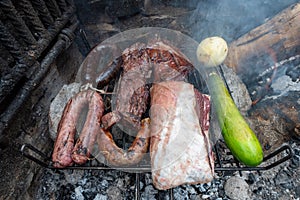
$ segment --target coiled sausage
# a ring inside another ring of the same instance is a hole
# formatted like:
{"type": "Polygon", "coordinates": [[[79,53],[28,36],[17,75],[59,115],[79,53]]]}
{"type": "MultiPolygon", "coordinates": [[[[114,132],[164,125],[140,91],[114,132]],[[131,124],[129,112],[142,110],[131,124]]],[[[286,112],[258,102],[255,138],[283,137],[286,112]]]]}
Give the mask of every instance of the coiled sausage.
{"type": "Polygon", "coordinates": [[[150,141],[150,120],[151,119],[147,118],[141,121],[141,128],[132,144],[127,151],[117,146],[113,140],[111,133],[109,131],[102,129],[100,130],[100,134],[97,139],[99,148],[100,151],[105,158],[109,165],[114,166],[120,166],[133,165],[139,163],[145,154],[148,150],[149,145],[150,141]]]}
{"type": "Polygon", "coordinates": [[[102,98],[98,93],[92,90],[86,90],[78,93],[68,101],[63,112],[58,128],[58,132],[57,137],[55,142],[52,156],[53,166],[59,168],[67,167],[73,164],[73,161],[80,164],[84,163],[88,159],[90,155],[90,150],[94,144],[96,137],[99,132],[100,126],[100,121],[104,111],[104,106],[102,98]],[[78,140],[74,148],[75,139],[75,135],[77,131],[76,126],[81,115],[85,107],[88,107],[88,113],[85,122],[78,140]]]}

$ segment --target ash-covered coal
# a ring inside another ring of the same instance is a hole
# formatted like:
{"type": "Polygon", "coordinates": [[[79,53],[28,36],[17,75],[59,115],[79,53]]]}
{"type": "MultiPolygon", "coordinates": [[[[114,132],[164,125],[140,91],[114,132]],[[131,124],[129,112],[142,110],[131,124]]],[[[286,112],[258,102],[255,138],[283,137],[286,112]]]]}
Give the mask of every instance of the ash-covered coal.
{"type": "Polygon", "coordinates": [[[131,199],[134,195],[134,177],[127,173],[122,172],[113,170],[107,171],[89,171],[77,170],[71,171],[72,170],[53,171],[47,169],[43,171],[42,175],[39,180],[40,186],[36,195],[36,199],[72,199],[76,200],[93,199],[131,199]]]}
{"type": "Polygon", "coordinates": [[[253,99],[262,98],[261,100],[267,100],[279,98],[282,96],[287,96],[289,92],[299,92],[300,88],[300,55],[296,55],[281,61],[277,62],[259,74],[256,78],[257,82],[247,86],[253,99]]]}
{"type": "MultiPolygon", "coordinates": [[[[218,200],[241,199],[279,199],[287,196],[296,198],[299,197],[299,191],[292,189],[300,185],[292,181],[299,172],[299,168],[291,170],[286,166],[282,166],[271,172],[263,172],[262,174],[255,172],[245,172],[242,177],[237,173],[231,174],[227,176],[217,177],[210,183],[194,185],[184,185],[173,189],[172,192],[168,191],[162,191],[156,190],[152,184],[151,177],[149,174],[140,174],[140,187],[139,196],[141,200],[152,199],[178,199],[214,199],[218,200]],[[242,184],[237,185],[232,183],[232,181],[236,182],[238,179],[242,184]],[[237,194],[236,191],[244,191],[237,194]]],[[[136,198],[135,187],[135,175],[116,171],[98,172],[86,172],[82,173],[66,172],[57,174],[50,171],[46,170],[40,181],[40,187],[35,199],[72,199],[76,200],[93,199],[132,199],[136,198]]]]}
{"type": "MultiPolygon", "coordinates": [[[[168,199],[173,199],[177,200],[186,199],[192,199],[196,200],[205,199],[223,200],[238,199],[255,199],[262,200],[300,198],[300,191],[292,188],[300,188],[300,182],[297,178],[297,175],[300,171],[300,150],[296,144],[291,144],[295,153],[290,162],[286,162],[267,171],[244,171],[240,173],[235,171],[217,172],[213,181],[209,183],[193,185],[183,185],[170,190],[162,191],[158,190],[153,186],[151,173],[142,173],[138,174],[132,173],[128,173],[116,170],[55,170],[43,169],[38,180],[39,184],[34,197],[36,199],[70,199],[79,200],[92,199],[96,200],[121,199],[132,199],[139,198],[143,200],[168,199]]],[[[221,145],[222,156],[226,155],[228,151],[225,146],[221,145]]],[[[230,167],[233,163],[227,163],[222,167],[230,167]]]]}
{"type": "MultiPolygon", "coordinates": [[[[67,170],[54,172],[50,170],[44,170],[42,175],[39,180],[40,185],[35,196],[35,199],[72,199],[76,200],[95,199],[95,200],[102,199],[135,199],[136,195],[135,191],[136,183],[136,175],[134,174],[127,173],[114,170],[104,171],[71,171],[67,170]]],[[[174,199],[227,199],[223,197],[225,193],[223,185],[225,180],[215,179],[212,183],[195,185],[186,185],[175,188],[172,191],[174,199]]],[[[138,195],[142,199],[171,199],[171,191],[158,191],[152,184],[152,180],[150,172],[143,174],[139,174],[140,178],[139,184],[140,190],[138,195]]]]}
{"type": "Polygon", "coordinates": [[[299,141],[300,137],[299,131],[300,123],[299,113],[300,107],[299,99],[300,95],[300,58],[298,55],[277,63],[268,69],[257,78],[257,83],[254,83],[248,86],[252,100],[256,103],[252,107],[249,113],[250,120],[263,146],[265,151],[271,151],[277,148],[283,143],[294,139],[299,141]]]}
{"type": "Polygon", "coordinates": [[[283,165],[272,168],[272,170],[266,171],[261,174],[253,173],[255,182],[250,185],[250,190],[251,189],[256,200],[257,199],[295,199],[300,198],[299,191],[295,188],[299,188],[300,183],[297,177],[300,171],[299,165],[300,163],[299,157],[300,159],[299,149],[298,145],[294,144],[290,144],[294,150],[294,155],[289,163],[286,163],[283,165]]]}

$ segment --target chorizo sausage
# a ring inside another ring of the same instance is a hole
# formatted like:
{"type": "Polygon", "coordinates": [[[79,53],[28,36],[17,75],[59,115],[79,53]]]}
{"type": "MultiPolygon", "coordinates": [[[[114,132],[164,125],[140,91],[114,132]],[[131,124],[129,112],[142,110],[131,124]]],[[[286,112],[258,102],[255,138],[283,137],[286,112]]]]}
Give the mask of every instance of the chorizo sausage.
{"type": "Polygon", "coordinates": [[[74,128],[69,128],[71,127],[75,127],[74,120],[73,120],[75,116],[76,119],[76,114],[79,114],[72,111],[77,107],[76,105],[72,103],[74,99],[70,99],[66,105],[64,109],[63,114],[58,126],[58,131],[56,139],[52,156],[53,166],[59,168],[61,168],[69,166],[73,164],[73,161],[71,157],[71,152],[73,148],[74,144],[76,129],[74,128]],[[70,115],[71,111],[74,115],[70,115]]]}
{"type": "Polygon", "coordinates": [[[150,120],[151,119],[147,118],[141,121],[141,128],[132,144],[127,151],[117,146],[113,140],[111,133],[107,130],[101,129],[97,139],[98,144],[99,148],[100,151],[105,158],[109,165],[114,166],[127,166],[136,164],[141,161],[141,160],[147,151],[150,143],[150,120]]]}
{"type": "Polygon", "coordinates": [[[115,74],[116,76],[119,69],[119,61],[118,59],[114,60],[114,58],[118,57],[121,55],[121,51],[116,45],[104,44],[100,44],[102,45],[98,45],[92,49],[83,62],[79,72],[78,77],[83,84],[90,83],[95,87],[97,83],[100,88],[100,89],[108,83],[112,79],[115,74]],[[113,60],[112,62],[108,63],[109,60],[113,60]],[[108,66],[104,69],[102,67],[104,66],[108,66]]]}
{"type": "Polygon", "coordinates": [[[94,91],[90,91],[85,93],[86,97],[83,99],[85,99],[85,103],[88,104],[88,113],[82,130],[80,135],[76,142],[76,144],[72,152],[72,159],[75,163],[80,164],[84,164],[89,158],[91,156],[91,152],[94,145],[95,144],[97,135],[99,132],[101,120],[104,110],[104,105],[101,95],[94,91]]]}
{"type": "MultiPolygon", "coordinates": [[[[87,119],[84,125],[83,129],[83,133],[79,140],[82,144],[80,149],[88,149],[93,139],[89,139],[94,137],[97,133],[94,131],[100,123],[100,119],[103,113],[104,108],[101,96],[96,92],[91,90],[87,90],[78,93],[73,97],[69,100],[65,107],[60,121],[58,127],[58,131],[56,139],[52,156],[53,166],[59,168],[70,166],[74,163],[71,155],[74,148],[76,129],[76,124],[82,113],[83,108],[88,105],[89,109],[87,119]]],[[[85,152],[87,156],[89,152],[85,152]]]]}
{"type": "Polygon", "coordinates": [[[111,62],[96,78],[97,88],[101,89],[102,88],[109,83],[112,79],[116,78],[118,73],[120,73],[121,68],[122,64],[122,57],[120,56],[111,62]]]}

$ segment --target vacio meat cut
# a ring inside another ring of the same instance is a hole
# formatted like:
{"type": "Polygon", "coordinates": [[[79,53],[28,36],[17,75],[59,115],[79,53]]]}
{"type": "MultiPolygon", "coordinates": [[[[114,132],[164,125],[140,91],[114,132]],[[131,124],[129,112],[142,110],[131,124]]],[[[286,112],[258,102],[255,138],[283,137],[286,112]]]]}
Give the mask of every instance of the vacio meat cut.
{"type": "Polygon", "coordinates": [[[151,144],[150,148],[151,162],[151,167],[153,182],[156,188],[163,190],[169,189],[184,184],[193,184],[210,182],[213,178],[214,172],[214,163],[211,145],[209,140],[208,127],[209,129],[210,96],[199,93],[190,83],[171,81],[154,84],[151,89],[151,107],[150,111],[151,115],[151,144]]]}

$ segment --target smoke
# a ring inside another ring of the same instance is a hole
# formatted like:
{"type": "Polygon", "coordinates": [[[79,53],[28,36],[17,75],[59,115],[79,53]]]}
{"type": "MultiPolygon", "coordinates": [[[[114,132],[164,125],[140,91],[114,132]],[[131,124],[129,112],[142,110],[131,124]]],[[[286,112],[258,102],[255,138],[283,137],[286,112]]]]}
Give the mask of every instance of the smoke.
{"type": "Polygon", "coordinates": [[[194,0],[189,2],[192,4],[197,4],[197,7],[191,16],[189,22],[189,26],[191,29],[193,34],[192,36],[195,40],[200,41],[205,38],[211,36],[220,36],[224,38],[227,42],[231,42],[256,27],[262,24],[269,18],[275,15],[290,5],[299,1],[297,0],[250,0],[213,0],[215,1],[207,0],[194,0]]]}

